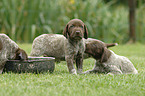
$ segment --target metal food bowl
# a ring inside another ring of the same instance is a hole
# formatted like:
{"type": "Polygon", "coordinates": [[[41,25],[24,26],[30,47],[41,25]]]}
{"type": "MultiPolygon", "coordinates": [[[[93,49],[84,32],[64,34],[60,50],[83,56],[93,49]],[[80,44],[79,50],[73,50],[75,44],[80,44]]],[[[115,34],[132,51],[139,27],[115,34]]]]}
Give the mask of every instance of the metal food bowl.
{"type": "Polygon", "coordinates": [[[19,60],[11,60],[7,61],[4,68],[4,72],[8,72],[21,73],[26,73],[24,72],[31,73],[37,73],[48,72],[52,73],[54,71],[55,67],[55,58],[51,57],[29,57],[28,60],[21,61],[19,60]]]}

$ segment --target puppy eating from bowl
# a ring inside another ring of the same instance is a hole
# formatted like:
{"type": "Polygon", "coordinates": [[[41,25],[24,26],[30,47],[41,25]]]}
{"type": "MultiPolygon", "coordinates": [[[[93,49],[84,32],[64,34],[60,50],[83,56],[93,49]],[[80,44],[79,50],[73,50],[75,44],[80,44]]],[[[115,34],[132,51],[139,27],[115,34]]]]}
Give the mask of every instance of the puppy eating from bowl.
{"type": "Polygon", "coordinates": [[[6,61],[11,60],[27,60],[28,58],[27,54],[23,49],[19,48],[19,46],[5,34],[0,34],[0,75],[3,71],[4,66],[6,62],[6,61]]]}

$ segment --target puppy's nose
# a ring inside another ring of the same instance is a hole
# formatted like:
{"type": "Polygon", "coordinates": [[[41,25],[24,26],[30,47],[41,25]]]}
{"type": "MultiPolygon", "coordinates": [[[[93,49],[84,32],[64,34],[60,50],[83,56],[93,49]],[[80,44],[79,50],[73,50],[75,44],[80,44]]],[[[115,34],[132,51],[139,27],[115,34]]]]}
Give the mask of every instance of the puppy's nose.
{"type": "Polygon", "coordinates": [[[76,34],[79,34],[80,32],[81,31],[76,31],[76,34]]]}

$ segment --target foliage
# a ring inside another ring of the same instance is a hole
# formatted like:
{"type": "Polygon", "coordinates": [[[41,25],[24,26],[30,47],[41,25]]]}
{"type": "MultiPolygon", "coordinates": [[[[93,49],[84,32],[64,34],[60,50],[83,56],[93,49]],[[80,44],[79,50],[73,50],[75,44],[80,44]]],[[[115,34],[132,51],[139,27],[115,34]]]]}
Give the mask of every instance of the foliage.
{"type": "MultiPolygon", "coordinates": [[[[56,63],[56,67],[54,72],[52,73],[54,74],[46,73],[41,74],[23,73],[19,74],[11,73],[4,73],[0,75],[0,95],[3,96],[57,96],[89,96],[140,96],[144,96],[145,92],[145,80],[144,82],[145,74],[145,67],[144,69],[145,64],[145,60],[143,50],[144,52],[145,46],[145,45],[137,44],[133,45],[122,45],[116,46],[111,48],[116,54],[125,56],[129,58],[133,63],[139,73],[135,75],[130,74],[126,75],[125,74],[121,75],[117,75],[111,76],[113,75],[97,74],[77,75],[72,75],[68,73],[66,62],[64,62],[56,63]]],[[[92,59],[87,59],[85,60],[84,61],[84,71],[88,70],[93,68],[95,61],[92,59]]],[[[28,54],[30,54],[31,47],[30,45],[32,44],[19,44],[20,47],[25,49],[28,54]]]]}
{"type": "MultiPolygon", "coordinates": [[[[116,0],[108,0],[111,1],[106,3],[102,0],[78,0],[80,1],[74,0],[0,0],[0,32],[8,34],[14,41],[21,42],[32,42],[35,37],[41,34],[49,33],[49,34],[53,33],[57,33],[62,34],[62,32],[67,22],[71,19],[78,18],[84,21],[84,22],[87,26],[89,33],[89,37],[97,38],[106,42],[114,42],[123,43],[127,42],[129,37],[128,36],[128,7],[118,3],[116,4],[116,0]]],[[[144,31],[145,29],[143,22],[145,22],[145,13],[143,12],[145,8],[143,3],[142,0],[138,0],[139,4],[139,6],[137,9],[137,29],[136,27],[137,35],[137,40],[141,42],[145,42],[145,39],[143,38],[145,35],[144,31]]]]}

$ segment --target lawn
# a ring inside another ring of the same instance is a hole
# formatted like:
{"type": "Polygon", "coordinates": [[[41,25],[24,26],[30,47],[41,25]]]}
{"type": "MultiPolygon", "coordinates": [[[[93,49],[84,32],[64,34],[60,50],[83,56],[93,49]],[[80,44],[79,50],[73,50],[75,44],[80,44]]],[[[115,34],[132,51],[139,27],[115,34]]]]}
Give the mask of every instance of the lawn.
{"type": "MultiPolygon", "coordinates": [[[[109,48],[112,50],[117,54],[122,55],[127,57],[131,60],[138,71],[139,73],[136,75],[124,75],[126,74],[121,75],[117,75],[111,76],[113,75],[97,74],[77,75],[73,75],[69,74],[67,69],[66,62],[64,62],[56,63],[56,67],[54,72],[52,74],[48,73],[39,74],[27,73],[18,74],[14,73],[4,73],[0,75],[0,96],[57,96],[108,96],[144,96],[145,94],[145,54],[144,49],[145,51],[145,45],[140,44],[137,44],[133,45],[120,45],[115,47],[109,48]]],[[[92,69],[94,65],[94,60],[90,58],[91,59],[88,59],[84,60],[84,71],[89,70],[87,69],[92,69]]],[[[19,46],[25,50],[29,54],[30,54],[31,48],[31,44],[19,44],[19,46]]]]}

